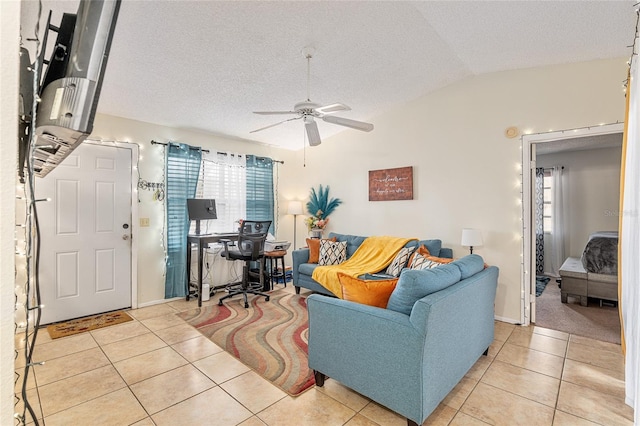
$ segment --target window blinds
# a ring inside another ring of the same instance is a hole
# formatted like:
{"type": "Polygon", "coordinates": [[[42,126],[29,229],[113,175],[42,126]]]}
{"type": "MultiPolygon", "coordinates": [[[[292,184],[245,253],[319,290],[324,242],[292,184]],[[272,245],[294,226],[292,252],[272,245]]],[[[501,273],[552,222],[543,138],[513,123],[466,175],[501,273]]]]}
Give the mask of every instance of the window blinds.
{"type": "Polygon", "coordinates": [[[229,232],[237,230],[239,225],[237,221],[246,217],[246,159],[244,155],[235,154],[212,153],[203,155],[203,160],[196,198],[215,199],[216,203],[217,219],[201,222],[201,228],[205,233],[224,232],[229,232]]]}
{"type": "Polygon", "coordinates": [[[273,224],[274,218],[274,200],[273,177],[273,160],[270,158],[251,155],[247,155],[246,164],[246,193],[247,197],[246,206],[246,219],[251,220],[272,220],[270,232],[275,235],[275,228],[273,224]]]}

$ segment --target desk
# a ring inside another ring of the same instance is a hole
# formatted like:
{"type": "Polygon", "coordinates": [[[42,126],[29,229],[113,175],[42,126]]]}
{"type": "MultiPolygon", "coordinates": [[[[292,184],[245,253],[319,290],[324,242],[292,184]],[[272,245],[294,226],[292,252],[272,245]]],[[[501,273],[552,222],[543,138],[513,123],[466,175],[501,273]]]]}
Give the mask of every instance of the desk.
{"type": "MultiPolygon", "coordinates": [[[[217,233],[213,234],[187,235],[186,272],[186,300],[189,301],[189,291],[191,267],[191,254],[192,244],[196,244],[198,247],[198,279],[197,283],[198,291],[198,306],[202,307],[202,277],[203,273],[202,268],[204,247],[211,243],[218,242],[222,239],[237,241],[238,237],[238,233],[217,233]]],[[[212,290],[225,287],[227,284],[224,285],[212,287],[212,290]]]]}

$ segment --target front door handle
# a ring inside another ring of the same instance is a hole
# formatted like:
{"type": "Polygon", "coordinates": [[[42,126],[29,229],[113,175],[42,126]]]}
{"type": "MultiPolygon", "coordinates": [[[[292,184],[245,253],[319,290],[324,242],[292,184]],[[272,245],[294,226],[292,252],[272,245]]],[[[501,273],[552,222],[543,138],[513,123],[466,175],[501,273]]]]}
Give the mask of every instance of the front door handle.
{"type": "Polygon", "coordinates": [[[126,235],[122,235],[122,239],[124,240],[128,240],[129,239],[129,235],[125,234],[126,235]]]}

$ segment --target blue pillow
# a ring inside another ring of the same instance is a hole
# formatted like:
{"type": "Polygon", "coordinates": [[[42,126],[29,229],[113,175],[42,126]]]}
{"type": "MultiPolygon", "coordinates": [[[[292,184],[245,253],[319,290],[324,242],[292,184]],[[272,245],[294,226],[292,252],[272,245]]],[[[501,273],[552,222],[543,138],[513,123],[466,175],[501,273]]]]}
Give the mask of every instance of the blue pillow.
{"type": "Polygon", "coordinates": [[[456,265],[460,269],[461,275],[461,279],[465,279],[483,270],[484,268],[484,261],[482,257],[476,254],[471,254],[456,260],[450,263],[450,265],[456,265]]]}
{"type": "Polygon", "coordinates": [[[387,309],[393,310],[399,312],[409,315],[416,301],[430,294],[441,290],[459,281],[460,281],[461,273],[459,268],[451,264],[447,264],[429,269],[421,270],[414,270],[406,269],[402,271],[398,282],[388,301],[387,309]]]}

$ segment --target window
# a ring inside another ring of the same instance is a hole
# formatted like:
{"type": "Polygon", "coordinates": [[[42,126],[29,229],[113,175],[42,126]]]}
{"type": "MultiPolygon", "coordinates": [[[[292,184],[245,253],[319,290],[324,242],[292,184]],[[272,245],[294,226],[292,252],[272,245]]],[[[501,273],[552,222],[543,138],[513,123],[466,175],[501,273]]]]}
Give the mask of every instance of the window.
{"type": "Polygon", "coordinates": [[[552,191],[553,184],[552,169],[544,169],[543,188],[543,225],[544,233],[553,233],[553,207],[552,203],[553,197],[553,189],[552,191]]]}
{"type": "MultiPolygon", "coordinates": [[[[230,232],[238,229],[238,220],[246,217],[246,160],[245,155],[217,153],[203,153],[203,160],[196,193],[196,198],[206,198],[215,199],[217,219],[201,222],[201,233],[230,232]]],[[[191,224],[190,234],[194,232],[195,224],[191,224]]]]}
{"type": "MultiPolygon", "coordinates": [[[[203,153],[202,165],[200,172],[196,194],[196,198],[206,198],[215,199],[217,219],[201,222],[201,233],[230,232],[238,230],[238,219],[261,220],[274,220],[273,159],[262,157],[225,153],[203,153]]],[[[196,232],[194,222],[190,228],[190,233],[196,232]]],[[[269,232],[274,233],[274,224],[269,232]]]]}
{"type": "MultiPolygon", "coordinates": [[[[247,194],[246,215],[246,219],[251,220],[270,220],[273,222],[274,216],[273,164],[273,161],[269,158],[247,155],[247,169],[246,188],[247,194]]],[[[272,222],[270,229],[271,234],[275,234],[275,227],[272,222]]]]}

